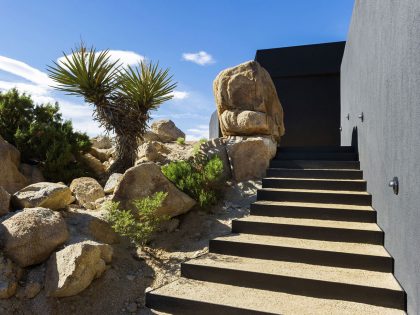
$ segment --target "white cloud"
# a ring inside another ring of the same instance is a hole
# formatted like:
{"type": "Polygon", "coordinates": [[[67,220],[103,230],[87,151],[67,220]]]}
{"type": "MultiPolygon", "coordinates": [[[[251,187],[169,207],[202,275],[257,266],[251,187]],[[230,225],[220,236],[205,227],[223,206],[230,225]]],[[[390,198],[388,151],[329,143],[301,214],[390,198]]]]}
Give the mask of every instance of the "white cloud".
{"type": "Polygon", "coordinates": [[[207,125],[197,125],[197,126],[193,128],[187,129],[186,138],[187,141],[196,141],[203,138],[209,139],[209,126],[207,125]]]}
{"type": "Polygon", "coordinates": [[[189,93],[185,91],[174,91],[170,94],[172,95],[174,100],[181,100],[185,99],[189,97],[189,93]]]}
{"type": "Polygon", "coordinates": [[[13,59],[2,56],[0,56],[0,70],[10,73],[23,78],[34,83],[38,85],[45,86],[52,85],[53,81],[49,78],[47,74],[35,68],[34,68],[23,62],[13,59]]]}
{"type": "Polygon", "coordinates": [[[211,55],[204,51],[200,51],[196,53],[183,53],[182,58],[184,59],[183,60],[192,62],[202,66],[211,64],[215,63],[215,61],[211,55]]]}
{"type": "MultiPolygon", "coordinates": [[[[131,66],[135,66],[147,59],[143,56],[138,54],[132,51],[112,50],[109,50],[108,52],[110,57],[110,62],[115,62],[118,60],[124,66],[130,65],[131,66]]],[[[59,63],[65,61],[65,57],[63,56],[57,59],[58,64],[59,63]]],[[[99,51],[95,54],[99,54],[103,51],[99,51]]],[[[72,55],[66,55],[69,57],[72,55]]]]}

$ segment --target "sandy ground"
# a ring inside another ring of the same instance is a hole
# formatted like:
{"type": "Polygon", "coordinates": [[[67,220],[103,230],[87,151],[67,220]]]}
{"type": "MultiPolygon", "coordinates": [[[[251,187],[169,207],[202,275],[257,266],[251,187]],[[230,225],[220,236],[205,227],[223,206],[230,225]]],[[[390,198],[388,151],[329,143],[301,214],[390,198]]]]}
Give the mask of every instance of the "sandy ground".
{"type": "MultiPolygon", "coordinates": [[[[227,190],[224,200],[206,211],[194,209],[178,218],[180,222],[179,226],[172,232],[160,232],[147,248],[141,249],[134,248],[127,240],[123,240],[118,244],[114,246],[114,258],[111,266],[101,278],[97,279],[85,290],[77,296],[58,299],[46,297],[43,289],[34,299],[20,299],[16,297],[6,300],[0,300],[0,314],[48,315],[63,314],[76,314],[80,315],[89,314],[155,314],[144,306],[144,293],[147,288],[155,288],[176,280],[180,274],[180,263],[206,253],[208,249],[209,239],[230,233],[232,219],[243,217],[249,214],[249,206],[255,199],[256,189],[260,186],[260,182],[250,181],[230,186],[227,190]]],[[[43,277],[44,271],[43,264],[32,268],[25,277],[43,277]]]]}

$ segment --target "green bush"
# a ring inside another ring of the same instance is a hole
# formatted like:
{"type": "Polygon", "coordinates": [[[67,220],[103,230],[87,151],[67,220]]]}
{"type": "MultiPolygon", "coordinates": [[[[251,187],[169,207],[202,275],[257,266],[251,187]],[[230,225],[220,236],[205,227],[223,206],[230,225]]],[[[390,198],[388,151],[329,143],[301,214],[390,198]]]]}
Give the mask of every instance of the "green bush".
{"type": "Polygon", "coordinates": [[[192,160],[188,161],[174,161],[162,167],[163,174],[181,190],[197,201],[202,208],[216,203],[220,196],[221,188],[220,182],[223,171],[223,163],[218,156],[215,156],[209,160],[202,157],[196,157],[192,160]]]}
{"type": "Polygon", "coordinates": [[[200,153],[201,145],[207,142],[208,140],[205,138],[201,138],[198,142],[193,145],[193,155],[196,156],[200,153]]]}
{"type": "Polygon", "coordinates": [[[31,162],[35,161],[40,163],[44,175],[47,180],[69,182],[74,178],[86,175],[91,175],[88,170],[79,158],[81,153],[88,151],[91,146],[88,136],[83,133],[74,132],[71,121],[63,121],[61,114],[59,112],[59,107],[58,103],[54,104],[35,105],[31,98],[25,94],[20,94],[15,88],[5,93],[0,93],[0,133],[5,140],[16,146],[21,153],[21,158],[23,162],[31,162]]]}
{"type": "Polygon", "coordinates": [[[169,217],[157,215],[156,210],[160,207],[167,196],[167,193],[159,192],[152,196],[137,200],[133,202],[137,210],[137,214],[133,214],[133,212],[129,210],[119,210],[119,202],[108,202],[106,205],[107,215],[106,217],[111,226],[114,230],[116,232],[122,236],[128,237],[132,243],[140,246],[144,245],[149,241],[152,234],[156,232],[162,222],[169,219],[169,217]]]}
{"type": "Polygon", "coordinates": [[[177,138],[176,142],[181,145],[185,145],[185,138],[180,137],[178,138],[177,138]]]}

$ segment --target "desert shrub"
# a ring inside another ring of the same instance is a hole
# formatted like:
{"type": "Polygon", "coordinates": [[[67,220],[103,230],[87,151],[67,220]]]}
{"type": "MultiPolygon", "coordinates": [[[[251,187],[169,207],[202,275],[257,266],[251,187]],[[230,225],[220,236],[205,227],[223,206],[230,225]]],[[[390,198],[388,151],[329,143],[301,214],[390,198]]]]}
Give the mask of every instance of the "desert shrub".
{"type": "Polygon", "coordinates": [[[151,196],[142,199],[136,200],[133,203],[137,210],[137,214],[129,210],[119,210],[119,202],[108,202],[106,205],[107,214],[106,218],[115,232],[125,237],[128,237],[132,243],[141,246],[146,244],[150,239],[153,233],[157,231],[162,222],[170,218],[166,216],[161,216],[156,213],[156,210],[160,207],[167,196],[167,193],[159,192],[151,196]]]}
{"type": "Polygon", "coordinates": [[[200,153],[201,145],[207,142],[207,139],[205,138],[201,138],[200,140],[193,145],[193,155],[196,156],[200,153]]]}
{"type": "Polygon", "coordinates": [[[81,153],[89,151],[91,144],[87,135],[83,133],[74,132],[71,121],[64,121],[59,111],[59,104],[51,104],[35,105],[30,97],[25,94],[20,94],[15,88],[3,94],[0,92],[0,134],[10,143],[16,146],[21,153],[21,158],[23,162],[35,163],[40,163],[43,173],[47,180],[69,182],[74,178],[86,175],[90,175],[89,171],[79,159],[81,153]]]}
{"type": "Polygon", "coordinates": [[[176,142],[181,145],[185,145],[185,138],[180,137],[178,138],[177,138],[176,142]]]}
{"type": "Polygon", "coordinates": [[[218,156],[215,156],[210,159],[194,157],[194,159],[187,161],[174,161],[162,167],[163,174],[181,190],[197,201],[202,208],[216,203],[220,196],[221,188],[220,182],[223,170],[223,163],[218,156]]]}

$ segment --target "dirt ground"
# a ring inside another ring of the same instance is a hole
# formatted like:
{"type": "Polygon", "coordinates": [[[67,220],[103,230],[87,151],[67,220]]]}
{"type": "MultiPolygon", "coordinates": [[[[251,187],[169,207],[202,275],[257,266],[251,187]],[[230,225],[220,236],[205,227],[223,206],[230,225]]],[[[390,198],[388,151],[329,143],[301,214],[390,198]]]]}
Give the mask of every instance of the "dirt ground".
{"type": "MultiPolygon", "coordinates": [[[[171,232],[165,231],[158,234],[146,249],[135,249],[127,240],[123,240],[118,244],[114,246],[114,256],[111,266],[100,278],[95,280],[88,288],[76,296],[58,299],[47,297],[43,289],[34,299],[20,299],[16,297],[6,300],[0,300],[0,314],[48,315],[99,314],[103,315],[112,314],[155,314],[144,306],[145,291],[151,288],[156,288],[175,280],[180,276],[180,263],[206,253],[208,249],[209,239],[230,233],[232,220],[249,214],[250,205],[255,199],[257,190],[260,186],[260,181],[249,181],[237,184],[232,184],[226,189],[226,193],[222,202],[206,211],[194,209],[170,222],[173,226],[171,232]]],[[[44,265],[32,267],[23,278],[40,278],[44,276],[44,265]]]]}

